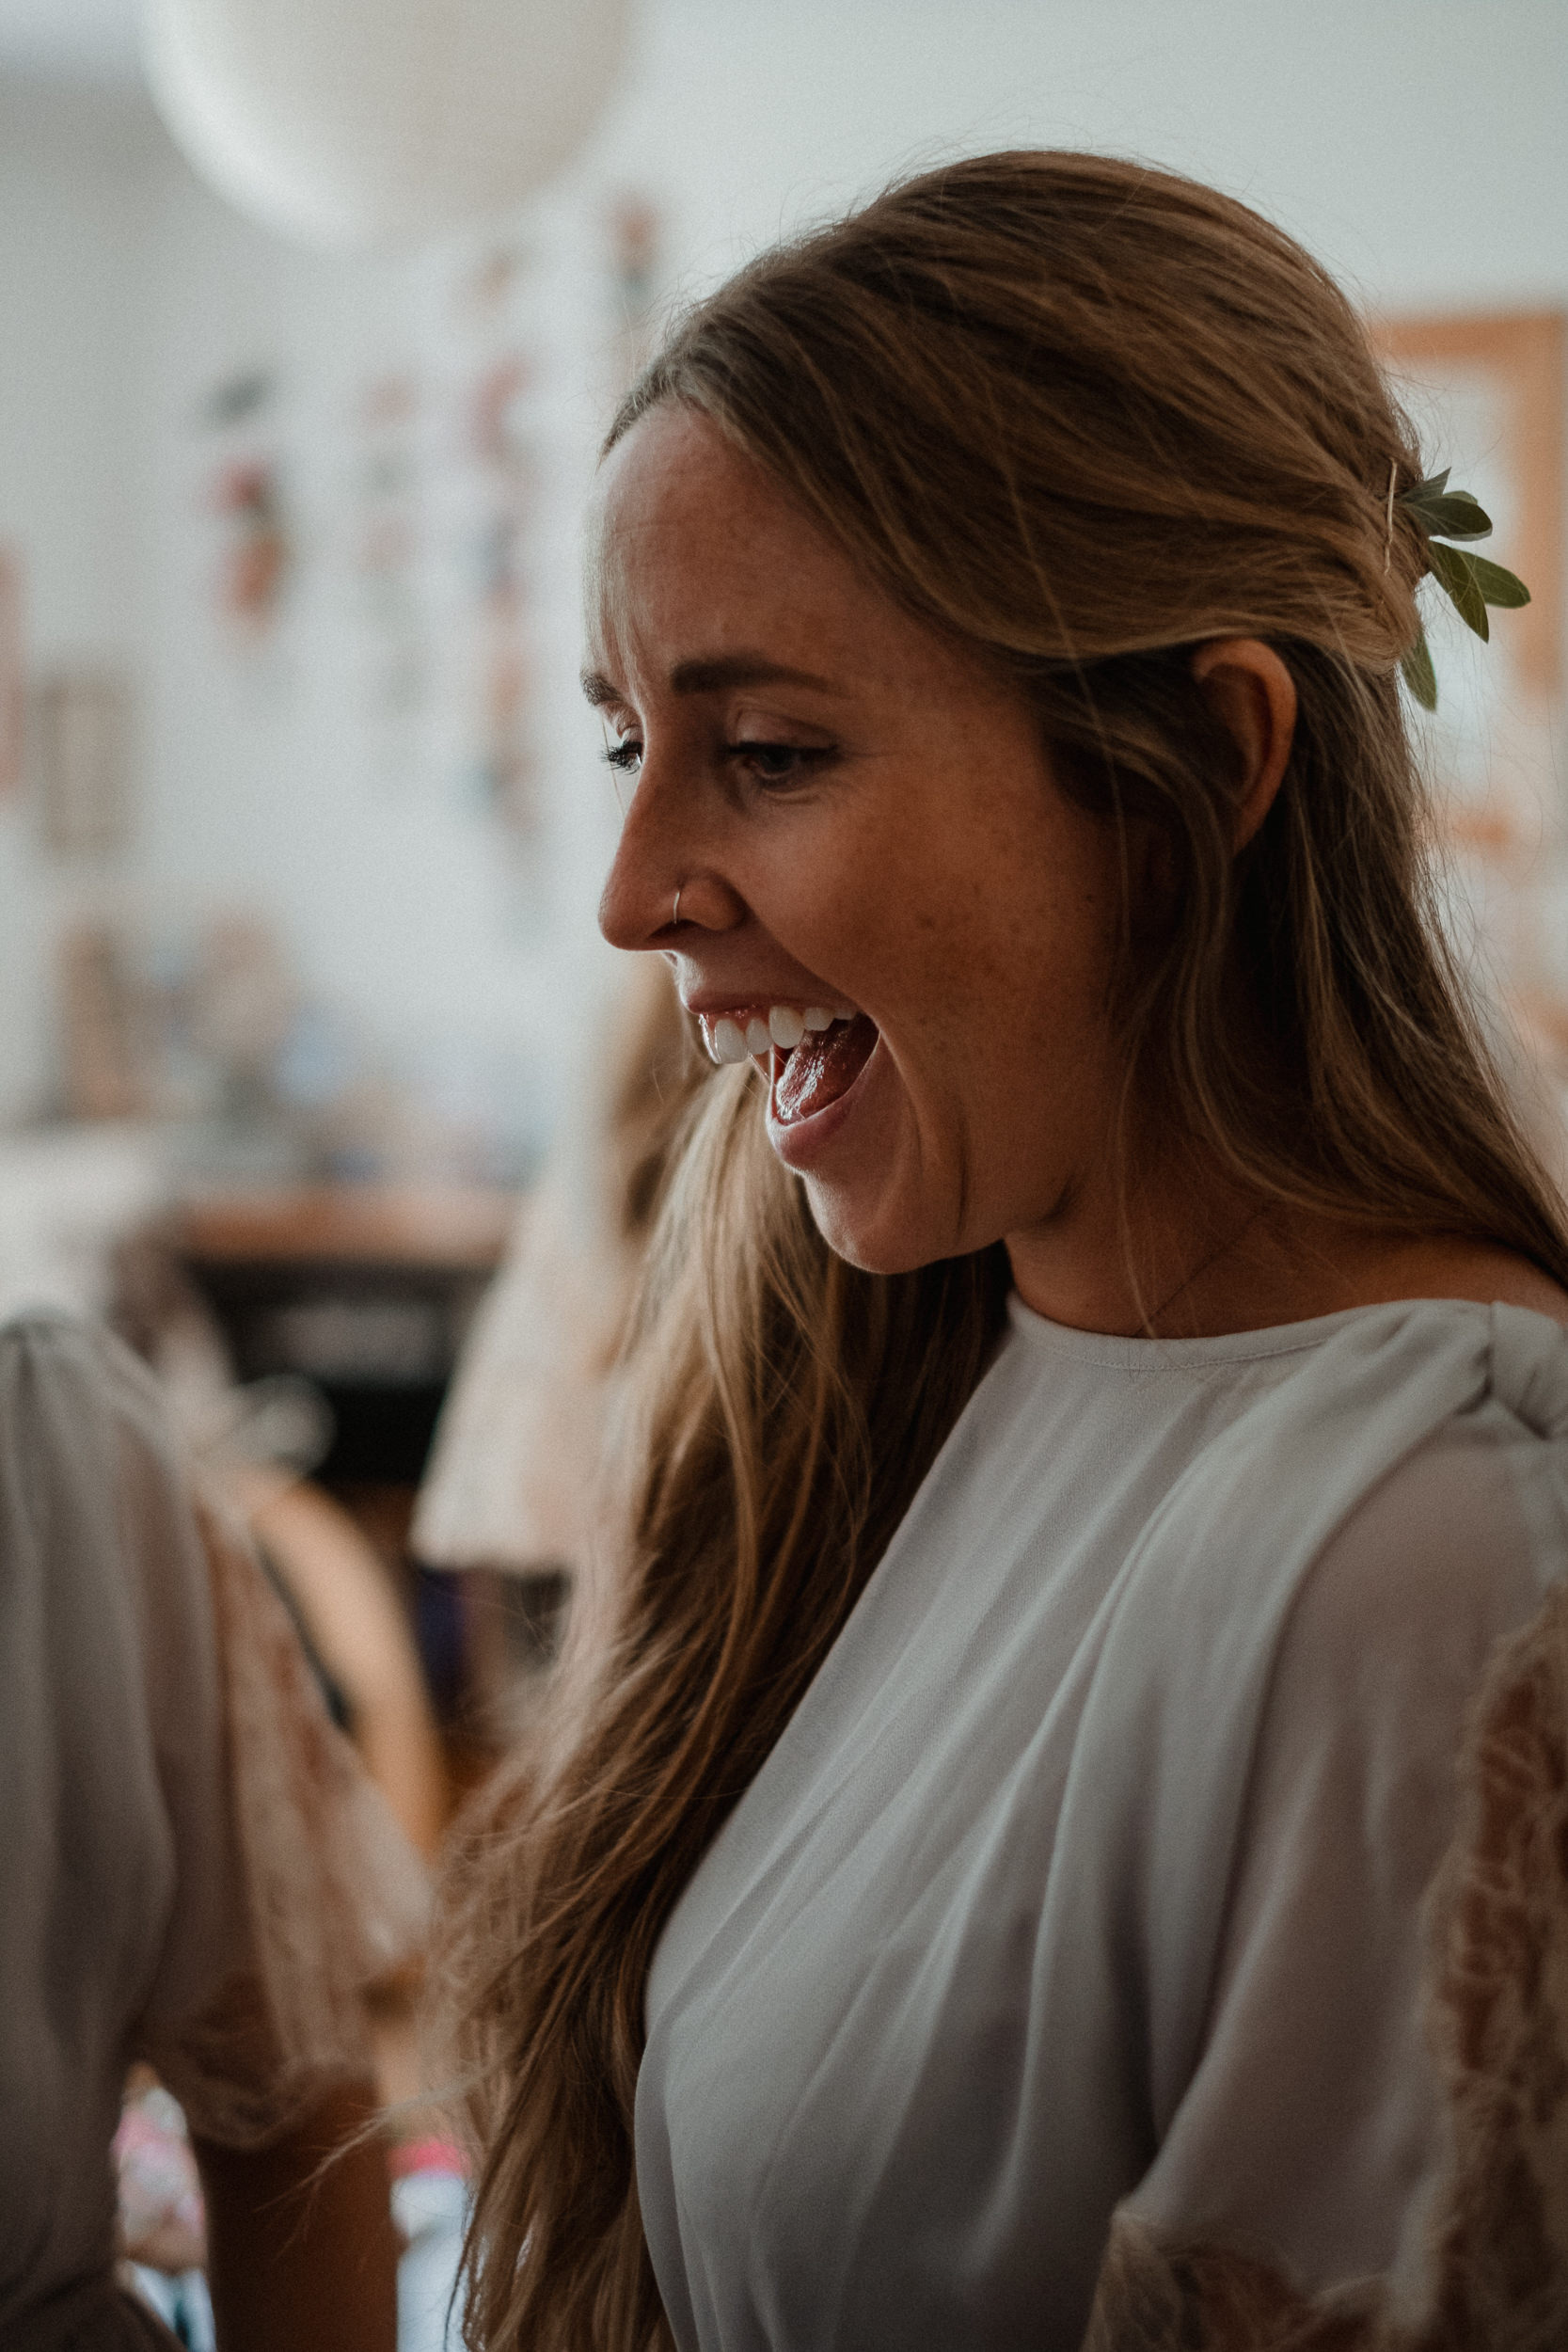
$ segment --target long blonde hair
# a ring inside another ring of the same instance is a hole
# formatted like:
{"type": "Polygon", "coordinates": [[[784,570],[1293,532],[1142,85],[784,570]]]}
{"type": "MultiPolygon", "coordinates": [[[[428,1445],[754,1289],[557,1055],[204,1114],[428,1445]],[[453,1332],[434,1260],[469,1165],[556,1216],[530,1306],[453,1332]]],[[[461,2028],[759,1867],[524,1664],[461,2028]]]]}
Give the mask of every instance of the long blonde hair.
{"type": "MultiPolygon", "coordinates": [[[[1177,886],[1157,920],[1126,895],[1123,1004],[1129,1086],[1257,1196],[1403,1232],[1460,1233],[1509,1246],[1568,1283],[1568,1244],[1557,1204],[1514,1125],[1433,919],[1423,860],[1424,809],[1400,708],[1395,663],[1415,634],[1423,545],[1386,493],[1421,476],[1420,456],[1340,291],[1294,242],[1231,199],[1171,175],[1084,154],[1019,152],[954,163],[758,260],[689,313],[629,395],[610,439],[668,400],[700,410],[767,470],[874,581],[933,628],[1010,672],[1032,702],[1065,788],[1113,823],[1156,828],[1177,886]],[[1301,713],[1279,800],[1243,855],[1230,855],[1237,758],[1192,680],[1193,645],[1229,633],[1267,638],[1293,671],[1301,713]]],[[[453,1864],[448,1961],[481,2166],[470,2245],[469,2342],[530,2352],[639,2352],[668,2338],[639,2224],[630,2130],[649,1963],[662,1927],[704,1851],[764,1761],[979,1375],[999,1328],[1007,1273],[999,1247],[894,1279],[861,1274],[831,1256],[763,1136],[750,1071],[722,1073],[697,1100],[659,1217],[631,1375],[643,1401],[611,1633],[566,1689],[569,1728],[499,1781],[453,1864]]]]}

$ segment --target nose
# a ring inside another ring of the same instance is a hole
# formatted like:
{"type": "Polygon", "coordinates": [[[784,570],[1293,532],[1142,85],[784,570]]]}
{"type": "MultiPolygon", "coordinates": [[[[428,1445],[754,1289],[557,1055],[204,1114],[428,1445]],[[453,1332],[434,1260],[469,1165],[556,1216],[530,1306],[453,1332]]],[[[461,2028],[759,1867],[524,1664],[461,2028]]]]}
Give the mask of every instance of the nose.
{"type": "Polygon", "coordinates": [[[600,932],[611,946],[627,950],[664,949],[673,943],[677,930],[692,925],[713,931],[733,929],[745,919],[745,902],[705,853],[708,846],[688,833],[648,788],[650,778],[644,771],[626,815],[618,848],[604,886],[598,912],[600,932]]]}

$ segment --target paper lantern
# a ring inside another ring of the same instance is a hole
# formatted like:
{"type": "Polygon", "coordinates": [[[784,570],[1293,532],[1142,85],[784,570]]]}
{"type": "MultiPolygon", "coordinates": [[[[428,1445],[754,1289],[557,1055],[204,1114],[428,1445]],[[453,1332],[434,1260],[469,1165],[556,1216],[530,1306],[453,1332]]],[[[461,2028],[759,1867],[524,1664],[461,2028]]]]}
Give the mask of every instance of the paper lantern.
{"type": "Polygon", "coordinates": [[[143,0],[143,51],[150,88],[167,124],[196,167],[238,207],[268,225],[314,244],[344,247],[411,241],[511,210],[566,161],[587,133],[611,87],[624,54],[629,0],[143,0]]]}

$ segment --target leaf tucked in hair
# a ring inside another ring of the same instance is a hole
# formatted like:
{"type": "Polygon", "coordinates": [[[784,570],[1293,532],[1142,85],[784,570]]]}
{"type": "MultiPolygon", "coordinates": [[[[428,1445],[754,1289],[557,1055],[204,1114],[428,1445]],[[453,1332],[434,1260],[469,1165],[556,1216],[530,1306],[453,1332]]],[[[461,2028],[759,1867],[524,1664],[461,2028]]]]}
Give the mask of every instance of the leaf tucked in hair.
{"type": "Polygon", "coordinates": [[[1530,603],[1530,593],[1523,581],[1513,573],[1485,558],[1471,554],[1465,557],[1487,605],[1503,609],[1519,609],[1530,603]]]}
{"type": "Polygon", "coordinates": [[[1463,620],[1484,642],[1490,638],[1485,598],[1472,567],[1476,560],[1462,550],[1433,541],[1429,549],[1431,569],[1463,620]]]}
{"type": "Polygon", "coordinates": [[[1415,642],[1401,658],[1400,667],[1406,685],[1416,701],[1429,711],[1435,710],[1437,702],[1436,679],[1424,628],[1418,628],[1415,642]]]}
{"type": "MultiPolygon", "coordinates": [[[[1447,469],[1401,494],[1396,503],[1412,516],[1426,537],[1428,566],[1463,620],[1483,641],[1489,641],[1488,606],[1515,610],[1530,602],[1528,590],[1518,577],[1498,564],[1443,541],[1469,541],[1489,536],[1493,527],[1489,516],[1470,492],[1447,489],[1450,469],[1447,469]]],[[[1413,696],[1426,709],[1435,709],[1437,697],[1435,675],[1423,628],[1401,661],[1401,671],[1413,696]]]]}
{"type": "Polygon", "coordinates": [[[1450,469],[1402,494],[1397,502],[1416,518],[1427,534],[1464,542],[1489,536],[1494,524],[1472,494],[1464,490],[1445,491],[1450,469]]]}

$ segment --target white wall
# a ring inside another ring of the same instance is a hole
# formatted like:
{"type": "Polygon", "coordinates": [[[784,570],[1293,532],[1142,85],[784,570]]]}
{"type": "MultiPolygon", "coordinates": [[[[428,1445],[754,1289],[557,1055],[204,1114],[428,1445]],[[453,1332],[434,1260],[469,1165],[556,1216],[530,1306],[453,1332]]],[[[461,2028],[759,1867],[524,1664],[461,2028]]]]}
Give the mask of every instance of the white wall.
{"type": "Polygon", "coordinates": [[[1373,300],[1446,307],[1560,298],[1568,288],[1568,8],[1553,0],[657,0],[645,18],[645,74],[626,88],[594,150],[598,165],[651,160],[679,199],[694,264],[703,274],[800,215],[812,215],[945,151],[1025,144],[1085,145],[1145,157],[1209,178],[1280,220],[1373,300]]]}
{"type": "MultiPolygon", "coordinates": [[[[135,452],[143,430],[138,288],[145,257],[141,196],[150,142],[147,124],[125,97],[0,87],[0,540],[22,558],[29,649],[39,668],[64,660],[131,660],[137,641],[142,566],[135,452]]],[[[40,864],[30,804],[15,798],[0,804],[0,1119],[34,1105],[48,1084],[46,951],[55,905],[67,882],[40,864]]]]}
{"type": "MultiPolygon", "coordinates": [[[[140,877],[150,896],[217,906],[248,895],[275,912],[312,983],[403,1059],[503,1062],[510,1040],[546,1091],[580,1048],[580,1012],[599,986],[590,912],[610,822],[594,731],[577,706],[572,526],[609,381],[589,293],[603,207],[617,188],[645,192],[666,215],[673,285],[695,291],[758,242],[956,148],[1049,143],[1100,146],[1189,168],[1240,194],[1304,237],[1369,303],[1395,310],[1568,300],[1568,6],[1550,0],[646,0],[635,65],[585,156],[526,222],[562,321],[548,435],[555,460],[541,523],[540,739],[551,783],[546,909],[520,911],[498,834],[455,790],[434,738],[397,789],[377,771],[354,707],[355,633],[333,535],[342,504],[345,417],[367,373],[409,357],[438,370],[451,321],[436,301],[450,261],[360,264],[294,253],[234,219],[168,156],[127,140],[6,137],[0,155],[0,320],[25,324],[0,363],[0,535],[22,537],[36,569],[39,645],[135,643],[149,685],[150,803],[140,877]],[[214,634],[192,501],[200,477],[190,421],[198,396],[229,368],[261,361],[279,372],[305,539],[299,593],[264,659],[238,660],[214,634]]],[[[1,939],[0,1113],[24,1097],[40,1063],[37,996],[1,939]]],[[[0,932],[20,938],[29,855],[16,817],[0,817],[0,932]]]]}
{"type": "Polygon", "coordinates": [[[451,759],[418,739],[397,762],[365,719],[352,549],[353,409],[366,381],[387,369],[432,362],[420,268],[325,262],[284,246],[235,219],[171,163],[161,178],[147,268],[153,469],[149,666],[154,786],[144,860],[150,892],[166,914],[254,903],[278,923],[311,988],[341,1011],[400,1076],[449,1056],[498,1069],[515,1039],[524,1069],[548,1079],[549,1043],[540,1041],[541,958],[515,908],[503,841],[483,813],[467,804],[451,759]],[[214,535],[198,513],[214,473],[213,438],[195,422],[199,405],[222,377],[261,363],[279,381],[276,434],[297,551],[293,584],[270,639],[246,650],[214,608],[214,535]]]}
{"type": "Polygon", "coordinates": [[[279,924],[311,987],[340,1009],[397,1077],[536,1092],[546,1117],[603,960],[591,919],[609,844],[612,800],[578,693],[577,523],[607,392],[613,326],[600,231],[607,192],[596,185],[522,226],[535,257],[520,304],[542,380],[532,417],[545,463],[531,537],[539,586],[529,626],[540,687],[535,729],[547,803],[544,843],[525,859],[474,793],[458,630],[470,516],[462,510],[464,404],[488,346],[466,324],[453,292],[488,238],[392,262],[345,262],[293,250],[238,220],[169,158],[158,176],[144,270],[150,460],[147,659],[153,784],[143,865],[149,897],[167,909],[256,903],[279,924]],[[354,567],[355,473],[366,454],[353,420],[368,383],[389,371],[410,371],[424,389],[419,439],[428,491],[419,583],[430,633],[432,679],[424,711],[399,740],[369,709],[364,675],[374,654],[354,567]],[[269,642],[245,651],[214,609],[212,536],[196,516],[213,463],[193,419],[216,380],[261,362],[279,379],[276,431],[299,550],[296,580],[269,642]]]}

